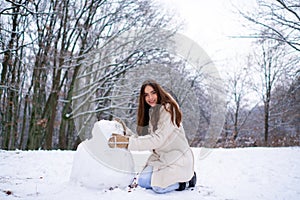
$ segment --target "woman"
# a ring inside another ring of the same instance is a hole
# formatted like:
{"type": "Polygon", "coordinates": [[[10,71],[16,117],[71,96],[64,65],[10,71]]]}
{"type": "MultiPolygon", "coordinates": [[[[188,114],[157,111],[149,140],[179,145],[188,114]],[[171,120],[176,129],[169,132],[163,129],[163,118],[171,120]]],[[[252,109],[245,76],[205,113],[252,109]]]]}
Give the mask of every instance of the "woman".
{"type": "Polygon", "coordinates": [[[187,187],[194,187],[196,183],[196,175],[194,171],[194,160],[193,153],[186,138],[184,130],[182,126],[182,114],[176,101],[158,84],[154,80],[149,80],[144,82],[140,91],[138,111],[138,123],[137,132],[139,136],[135,135],[127,128],[126,129],[130,136],[125,136],[114,134],[112,136],[109,140],[109,147],[128,148],[129,150],[138,151],[151,150],[152,152],[147,162],[146,166],[139,176],[138,183],[141,187],[152,190],[158,193],[164,193],[176,190],[180,191],[185,189],[187,187]]]}

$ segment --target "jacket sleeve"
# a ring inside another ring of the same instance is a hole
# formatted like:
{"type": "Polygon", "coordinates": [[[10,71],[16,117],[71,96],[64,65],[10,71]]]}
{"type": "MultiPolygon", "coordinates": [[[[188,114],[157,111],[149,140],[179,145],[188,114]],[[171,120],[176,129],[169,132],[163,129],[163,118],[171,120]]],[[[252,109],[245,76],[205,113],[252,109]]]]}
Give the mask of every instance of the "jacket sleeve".
{"type": "Polygon", "coordinates": [[[153,132],[154,131],[150,130],[151,131],[149,135],[136,137],[137,136],[131,136],[129,139],[129,143],[128,148],[129,150],[140,151],[156,149],[161,147],[168,139],[173,132],[173,130],[177,128],[172,122],[171,119],[171,114],[165,110],[166,109],[162,106],[160,110],[160,116],[157,127],[157,130],[153,132]]]}

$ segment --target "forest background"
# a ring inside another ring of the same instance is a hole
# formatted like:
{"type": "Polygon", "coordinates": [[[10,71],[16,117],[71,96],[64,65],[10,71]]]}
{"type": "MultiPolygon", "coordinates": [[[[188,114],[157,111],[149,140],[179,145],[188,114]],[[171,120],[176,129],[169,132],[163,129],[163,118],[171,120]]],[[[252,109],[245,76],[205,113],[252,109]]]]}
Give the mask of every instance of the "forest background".
{"type": "Polygon", "coordinates": [[[0,149],[11,150],[20,149],[24,150],[43,149],[76,149],[82,138],[89,137],[90,127],[95,121],[103,119],[110,120],[116,117],[123,119],[126,124],[134,129],[136,118],[137,98],[142,80],[154,78],[173,94],[182,108],[184,119],[183,123],[190,145],[194,147],[208,146],[215,147],[276,146],[300,146],[300,78],[299,74],[300,48],[300,3],[292,0],[256,0],[256,9],[236,6],[234,11],[241,24],[249,30],[247,34],[232,37],[237,39],[246,38],[252,40],[251,49],[247,55],[237,57],[231,63],[217,62],[224,67],[231,65],[234,69],[222,73],[223,92],[226,96],[225,101],[224,123],[222,129],[213,143],[206,143],[209,127],[213,124],[212,113],[211,91],[218,89],[207,84],[207,80],[212,81],[215,76],[202,70],[207,63],[199,63],[198,70],[191,70],[190,64],[184,59],[167,51],[165,47],[170,39],[184,28],[184,22],[178,13],[171,11],[152,0],[120,0],[116,1],[100,0],[49,0],[6,0],[1,2],[0,21],[0,149]]]}

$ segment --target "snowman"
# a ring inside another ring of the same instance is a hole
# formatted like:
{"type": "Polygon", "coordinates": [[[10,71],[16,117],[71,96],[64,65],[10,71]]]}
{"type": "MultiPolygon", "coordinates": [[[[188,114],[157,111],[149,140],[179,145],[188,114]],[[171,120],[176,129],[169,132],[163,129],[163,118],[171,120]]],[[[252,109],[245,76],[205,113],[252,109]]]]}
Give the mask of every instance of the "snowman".
{"type": "Polygon", "coordinates": [[[84,141],[80,143],[74,155],[73,165],[70,178],[71,181],[78,183],[83,186],[97,189],[120,188],[125,188],[132,183],[135,173],[133,156],[129,150],[118,148],[110,148],[108,145],[108,140],[113,133],[124,135],[124,131],[121,123],[114,121],[102,120],[95,123],[92,132],[92,138],[84,141]]]}

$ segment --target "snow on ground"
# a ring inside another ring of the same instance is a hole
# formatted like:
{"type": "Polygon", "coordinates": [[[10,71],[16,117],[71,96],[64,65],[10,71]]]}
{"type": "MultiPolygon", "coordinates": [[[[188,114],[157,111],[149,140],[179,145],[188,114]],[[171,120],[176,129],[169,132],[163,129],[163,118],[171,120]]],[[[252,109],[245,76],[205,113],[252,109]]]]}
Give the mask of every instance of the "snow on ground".
{"type": "Polygon", "coordinates": [[[70,199],[75,200],[104,199],[108,200],[113,199],[138,199],[149,200],[158,199],[162,200],[166,199],[179,200],[187,199],[192,200],[230,200],[264,199],[273,200],[296,200],[300,199],[300,147],[290,147],[288,148],[249,148],[227,149],[209,149],[209,154],[204,157],[200,153],[203,149],[197,148],[193,148],[196,162],[195,165],[198,178],[197,186],[192,190],[187,190],[180,192],[176,191],[165,194],[156,194],[150,190],[145,190],[139,187],[130,192],[126,189],[116,188],[112,190],[106,189],[87,188],[83,186],[70,181],[70,177],[75,151],[6,151],[0,150],[0,200],[34,199],[45,200],[61,199],[66,200],[70,199]]]}

